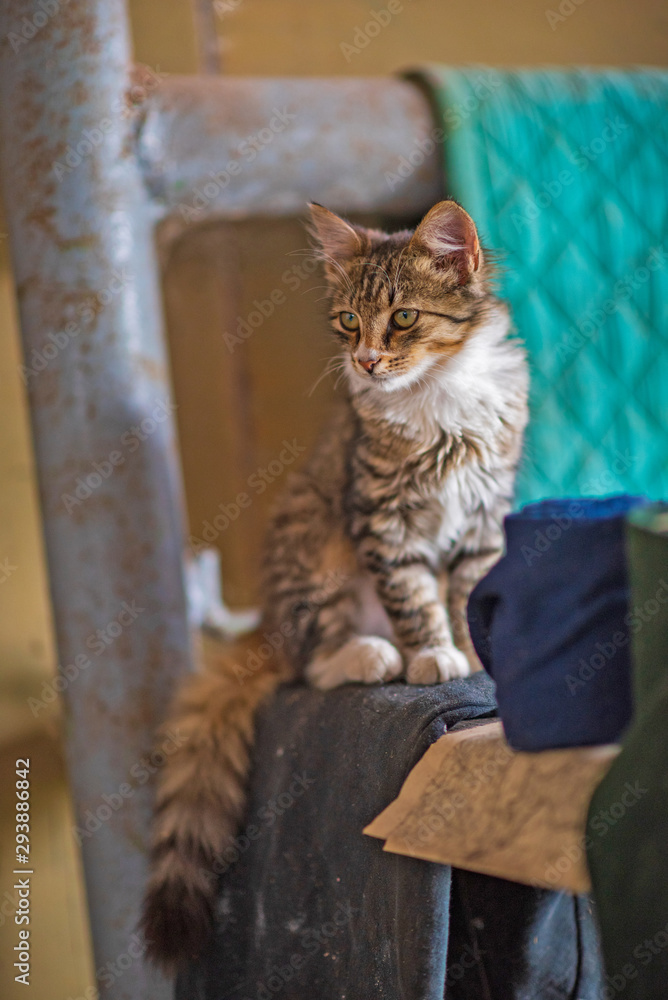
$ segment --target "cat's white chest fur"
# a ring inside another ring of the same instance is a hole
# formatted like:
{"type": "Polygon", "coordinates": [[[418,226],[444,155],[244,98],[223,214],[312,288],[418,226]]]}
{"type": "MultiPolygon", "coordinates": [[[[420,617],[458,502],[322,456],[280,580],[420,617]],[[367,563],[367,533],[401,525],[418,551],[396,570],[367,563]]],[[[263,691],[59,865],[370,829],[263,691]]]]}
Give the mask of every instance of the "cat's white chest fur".
{"type": "Polygon", "coordinates": [[[489,488],[487,477],[483,476],[477,467],[454,470],[449,474],[439,497],[442,513],[440,527],[435,542],[440,553],[447,556],[457,545],[462,536],[479,523],[482,529],[483,520],[480,516],[480,508],[491,509],[495,503],[496,495],[489,488]]]}
{"type": "MultiPolygon", "coordinates": [[[[436,441],[443,431],[475,442],[479,457],[450,470],[444,479],[437,500],[443,513],[433,542],[445,556],[453,550],[464,534],[470,532],[472,545],[483,542],[488,526],[486,514],[496,507],[499,496],[511,496],[514,470],[500,455],[501,441],[507,434],[507,426],[518,424],[518,400],[525,400],[528,380],[523,349],[518,343],[506,339],[509,322],[505,311],[500,311],[484,329],[478,331],[456,357],[431,373],[427,384],[417,392],[403,392],[387,399],[387,415],[423,444],[436,441]]],[[[521,417],[517,440],[524,425],[521,417]]]]}

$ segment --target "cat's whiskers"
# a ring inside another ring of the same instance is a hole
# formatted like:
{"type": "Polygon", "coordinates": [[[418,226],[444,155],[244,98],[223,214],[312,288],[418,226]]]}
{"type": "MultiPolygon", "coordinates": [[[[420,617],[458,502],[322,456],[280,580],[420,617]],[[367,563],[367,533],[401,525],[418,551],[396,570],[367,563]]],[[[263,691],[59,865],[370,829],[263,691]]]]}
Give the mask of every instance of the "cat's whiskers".
{"type": "Polygon", "coordinates": [[[361,262],[362,266],[373,266],[377,268],[382,272],[386,279],[388,284],[388,292],[391,298],[392,294],[392,284],[386,269],[376,262],[367,260],[361,262]]]}
{"type": "Polygon", "coordinates": [[[428,389],[428,384],[424,376],[424,372],[416,377],[416,381],[408,386],[412,394],[413,385],[418,385],[427,389],[428,389]]]}
{"type": "Polygon", "coordinates": [[[342,380],[346,375],[348,371],[347,365],[343,364],[341,371],[334,384],[335,392],[339,385],[342,380]]]}
{"type": "Polygon", "coordinates": [[[404,255],[407,249],[409,249],[410,244],[408,244],[400,251],[394,278],[394,289],[396,293],[402,268],[406,262],[410,261],[412,255],[410,253],[404,261],[404,255]]]}
{"type": "Polygon", "coordinates": [[[343,281],[344,286],[351,297],[354,295],[354,286],[349,276],[341,264],[328,254],[321,250],[321,259],[327,261],[336,269],[343,281]]]}
{"type": "Polygon", "coordinates": [[[401,271],[403,257],[406,250],[407,246],[402,248],[400,252],[395,270],[394,279],[393,284],[394,292],[395,294],[398,287],[398,282],[401,271]]]}
{"type": "Polygon", "coordinates": [[[353,284],[345,270],[339,262],[321,248],[306,248],[298,250],[292,251],[287,255],[307,256],[319,261],[326,261],[338,271],[344,282],[348,292],[352,295],[354,291],[353,284]]]}
{"type": "Polygon", "coordinates": [[[313,393],[322,380],[335,372],[344,368],[346,364],[346,358],[340,355],[336,355],[331,358],[327,359],[327,363],[323,370],[309,390],[307,394],[309,398],[313,393]]]}

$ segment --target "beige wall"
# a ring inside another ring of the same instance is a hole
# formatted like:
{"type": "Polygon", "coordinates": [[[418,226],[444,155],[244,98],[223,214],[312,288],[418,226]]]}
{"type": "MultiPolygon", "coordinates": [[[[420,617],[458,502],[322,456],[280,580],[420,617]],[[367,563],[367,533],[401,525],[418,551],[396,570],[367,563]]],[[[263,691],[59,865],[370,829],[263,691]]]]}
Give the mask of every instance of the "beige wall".
{"type": "MultiPolygon", "coordinates": [[[[326,383],[309,399],[305,394],[330,350],[321,335],[322,310],[306,282],[233,359],[221,346],[221,332],[282,282],[281,275],[293,259],[286,254],[305,245],[303,233],[294,221],[240,225],[189,236],[174,249],[165,296],[171,317],[170,330],[192,532],[196,533],[221,501],[230,500],[254,470],[272,459],[283,436],[309,442],[330,392],[326,383]],[[241,402],[234,395],[242,378],[251,391],[241,402]]],[[[330,0],[219,0],[213,19],[221,38],[225,71],[232,74],[295,75],[383,74],[427,61],[508,65],[567,64],[616,65],[665,64],[668,56],[668,8],[657,0],[562,0],[555,2],[456,0],[402,0],[402,9],[360,52],[342,51],[341,44],[355,45],[355,34],[386,2],[330,0]],[[546,11],[565,12],[550,25],[546,11]]],[[[28,712],[26,698],[39,690],[55,663],[23,384],[18,375],[19,353],[4,226],[0,223],[0,561],[17,567],[0,587],[0,731],[5,737],[4,763],[34,739],[36,759],[51,763],[33,803],[51,823],[40,827],[41,872],[53,891],[42,897],[43,964],[31,994],[34,1000],[57,1000],[81,996],[91,980],[73,850],[65,835],[71,816],[64,790],[62,767],[45,734],[28,735],[41,721],[28,712]],[[66,873],[64,883],[76,886],[65,901],[57,872],[66,873]]],[[[188,0],[131,0],[136,57],[164,72],[193,72],[198,64],[195,37],[188,0]]],[[[251,599],[259,534],[266,496],[221,540],[228,595],[235,604],[251,599]]],[[[0,963],[9,956],[2,946],[0,963]]]]}
{"type": "MultiPolygon", "coordinates": [[[[403,10],[358,54],[350,54],[347,62],[340,43],[353,43],[355,28],[365,26],[371,11],[385,8],[388,0],[219,0],[215,18],[222,41],[226,72],[233,74],[286,75],[382,74],[410,65],[432,61],[453,63],[480,62],[495,65],[581,64],[602,65],[665,64],[668,57],[668,10],[661,0],[443,0],[400,0],[403,10]],[[558,19],[548,20],[548,11],[553,11],[558,19]]],[[[189,72],[194,54],[184,15],[186,4],[173,1],[161,4],[162,16],[156,18],[154,0],[132,0],[137,58],[173,72],[189,72]]]]}

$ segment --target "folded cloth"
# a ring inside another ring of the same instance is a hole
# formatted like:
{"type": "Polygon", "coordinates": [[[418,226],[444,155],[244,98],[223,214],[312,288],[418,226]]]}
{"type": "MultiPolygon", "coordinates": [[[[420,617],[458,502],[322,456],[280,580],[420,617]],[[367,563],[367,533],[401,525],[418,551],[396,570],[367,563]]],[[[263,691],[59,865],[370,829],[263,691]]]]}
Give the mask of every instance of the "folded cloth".
{"type": "MultiPolygon", "coordinates": [[[[448,949],[451,868],[384,852],[380,843],[361,831],[397,795],[407,774],[433,741],[461,721],[494,715],[494,683],[482,673],[425,689],[400,683],[370,688],[352,685],[325,694],[296,685],[281,691],[259,720],[247,823],[231,848],[222,852],[230,869],[222,875],[216,934],[203,958],[181,973],[175,1000],[263,1000],[275,995],[291,1000],[444,1000],[448,949]]],[[[601,983],[591,914],[584,903],[565,895],[482,878],[463,898],[470,918],[461,923],[453,958],[452,995],[528,1000],[541,996],[597,1000],[601,983]],[[479,948],[469,942],[469,931],[479,936],[479,948]],[[495,984],[492,994],[479,986],[487,981],[495,984]],[[537,987],[547,983],[555,985],[551,994],[537,987]]]]}
{"type": "MultiPolygon", "coordinates": [[[[668,281],[666,222],[668,215],[668,72],[662,69],[616,70],[582,68],[514,70],[480,66],[457,68],[430,66],[408,74],[427,89],[436,107],[434,141],[443,140],[446,193],[460,200],[478,226],[483,243],[500,253],[502,295],[508,299],[519,334],[526,343],[531,371],[530,418],[526,439],[526,455],[519,472],[517,497],[520,503],[551,496],[596,495],[611,492],[643,493],[656,499],[668,495],[668,324],[666,320],[668,281]]],[[[405,152],[412,165],[425,153],[417,149],[405,152]]]]}
{"type": "Polygon", "coordinates": [[[629,553],[632,587],[633,652],[636,711],[633,724],[623,743],[622,751],[595,792],[589,810],[586,847],[594,891],[598,903],[609,995],[627,1000],[662,1000],[668,993],[668,801],[668,617],[668,519],[665,506],[661,512],[648,507],[633,512],[629,519],[629,553]]]}
{"type": "Polygon", "coordinates": [[[532,504],[505,519],[506,553],[473,591],[468,604],[469,625],[476,652],[496,682],[499,711],[508,741],[515,749],[527,751],[617,742],[631,720],[632,703],[629,614],[629,589],[625,542],[625,513],[643,503],[642,497],[618,496],[599,499],[561,499],[532,504]]]}

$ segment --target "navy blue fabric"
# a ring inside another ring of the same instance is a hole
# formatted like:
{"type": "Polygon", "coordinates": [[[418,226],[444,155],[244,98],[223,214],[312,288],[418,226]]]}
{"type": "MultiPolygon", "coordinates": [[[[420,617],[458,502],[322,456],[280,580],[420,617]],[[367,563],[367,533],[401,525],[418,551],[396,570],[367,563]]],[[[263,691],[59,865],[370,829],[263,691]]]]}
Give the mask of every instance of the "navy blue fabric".
{"type": "Polygon", "coordinates": [[[645,501],[641,497],[619,496],[598,499],[564,498],[528,505],[505,519],[506,553],[472,592],[468,609],[469,626],[477,653],[496,682],[499,710],[509,743],[516,749],[529,751],[618,741],[632,718],[632,694],[629,627],[629,587],[624,535],[625,513],[645,501]]]}
{"type": "Polygon", "coordinates": [[[203,958],[182,972],[175,991],[176,1000],[352,1000],[443,1000],[444,996],[502,1000],[598,1000],[602,981],[592,916],[585,916],[588,935],[583,939],[577,903],[569,896],[479,876],[459,883],[456,906],[450,919],[451,867],[383,852],[381,841],[365,836],[361,830],[396,797],[407,774],[428,748],[448,728],[495,714],[494,683],[482,672],[471,677],[424,689],[399,683],[370,688],[353,684],[325,694],[300,686],[286,687],[266,709],[259,722],[248,817],[221,881],[216,934],[203,958]],[[492,994],[479,987],[480,982],[496,984],[492,994]],[[469,944],[470,934],[479,935],[479,947],[469,944]],[[468,917],[461,916],[461,899],[466,901],[468,917]],[[553,991],[540,991],[549,982],[553,991]]]}

